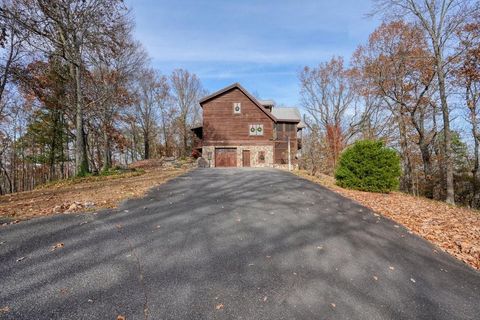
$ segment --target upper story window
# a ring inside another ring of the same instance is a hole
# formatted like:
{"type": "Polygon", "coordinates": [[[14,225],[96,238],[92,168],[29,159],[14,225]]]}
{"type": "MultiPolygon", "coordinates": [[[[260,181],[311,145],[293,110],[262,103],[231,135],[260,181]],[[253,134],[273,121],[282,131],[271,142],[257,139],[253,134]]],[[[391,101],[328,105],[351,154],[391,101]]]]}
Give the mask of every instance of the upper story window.
{"type": "Polygon", "coordinates": [[[252,136],[263,136],[264,132],[263,124],[256,124],[254,125],[249,125],[249,135],[252,136]]]}
{"type": "Polygon", "coordinates": [[[234,114],[240,114],[241,112],[241,104],[240,102],[237,102],[233,103],[233,106],[234,114]]]}

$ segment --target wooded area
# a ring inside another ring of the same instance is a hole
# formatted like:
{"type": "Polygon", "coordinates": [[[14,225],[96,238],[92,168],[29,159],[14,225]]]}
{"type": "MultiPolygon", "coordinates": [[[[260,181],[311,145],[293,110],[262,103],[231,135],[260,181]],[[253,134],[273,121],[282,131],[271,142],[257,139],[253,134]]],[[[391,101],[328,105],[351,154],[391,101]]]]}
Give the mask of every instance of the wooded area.
{"type": "Polygon", "coordinates": [[[186,70],[176,69],[169,75],[163,75],[153,68],[146,52],[133,36],[133,22],[129,10],[121,0],[87,0],[83,1],[63,0],[50,1],[6,0],[1,2],[0,25],[0,194],[29,190],[48,181],[93,173],[108,173],[112,166],[124,165],[137,160],[163,156],[187,156],[191,141],[190,126],[200,121],[197,100],[206,93],[197,76],[186,70]]]}
{"type": "Polygon", "coordinates": [[[458,0],[377,0],[372,15],[383,17],[383,23],[370,35],[367,43],[360,44],[347,65],[342,57],[335,57],[314,67],[305,67],[300,74],[302,104],[307,113],[305,120],[309,132],[304,136],[303,166],[313,173],[319,172],[332,175],[341,152],[355,141],[361,139],[381,140],[398,151],[402,162],[401,190],[408,193],[479,208],[480,204],[479,150],[480,50],[480,6],[478,1],[458,0]]]}

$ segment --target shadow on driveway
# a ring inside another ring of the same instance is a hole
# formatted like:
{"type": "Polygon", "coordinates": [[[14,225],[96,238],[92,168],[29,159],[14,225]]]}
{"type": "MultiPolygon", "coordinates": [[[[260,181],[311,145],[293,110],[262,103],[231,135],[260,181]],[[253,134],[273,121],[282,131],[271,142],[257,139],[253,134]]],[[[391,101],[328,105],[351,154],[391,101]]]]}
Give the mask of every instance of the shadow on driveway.
{"type": "Polygon", "coordinates": [[[34,220],[0,228],[0,308],[8,307],[9,311],[0,313],[0,319],[116,319],[117,315],[124,315],[128,319],[458,319],[476,319],[480,313],[480,273],[442,252],[402,227],[331,191],[283,171],[268,169],[197,169],[152,190],[146,197],[125,202],[119,209],[92,214],[62,215],[34,220]],[[52,246],[61,241],[65,247],[51,251],[52,246]]]}

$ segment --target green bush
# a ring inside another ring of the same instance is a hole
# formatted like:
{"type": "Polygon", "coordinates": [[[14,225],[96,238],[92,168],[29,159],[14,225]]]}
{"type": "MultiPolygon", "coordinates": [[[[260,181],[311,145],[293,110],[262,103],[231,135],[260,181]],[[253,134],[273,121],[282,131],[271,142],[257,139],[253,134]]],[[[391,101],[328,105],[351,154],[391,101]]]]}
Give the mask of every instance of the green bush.
{"type": "Polygon", "coordinates": [[[373,192],[379,192],[386,193],[398,188],[400,172],[400,159],[396,152],[392,149],[385,147],[383,143],[379,141],[364,140],[356,142],[353,146],[346,149],[341,155],[338,166],[335,173],[336,183],[341,187],[358,190],[373,192]]]}

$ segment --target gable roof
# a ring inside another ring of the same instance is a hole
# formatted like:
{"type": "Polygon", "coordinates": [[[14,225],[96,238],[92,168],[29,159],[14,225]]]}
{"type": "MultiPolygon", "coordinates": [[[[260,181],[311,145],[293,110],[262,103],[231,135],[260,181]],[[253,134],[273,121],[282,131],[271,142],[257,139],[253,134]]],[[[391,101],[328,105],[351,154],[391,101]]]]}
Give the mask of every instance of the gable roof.
{"type": "Polygon", "coordinates": [[[277,122],[277,120],[274,115],[266,110],[263,105],[244,88],[238,83],[233,83],[233,84],[226,87],[207,96],[202,98],[199,102],[203,108],[203,104],[215,98],[216,97],[236,88],[237,89],[238,89],[252,101],[259,109],[271,119],[275,122],[277,122]]]}

